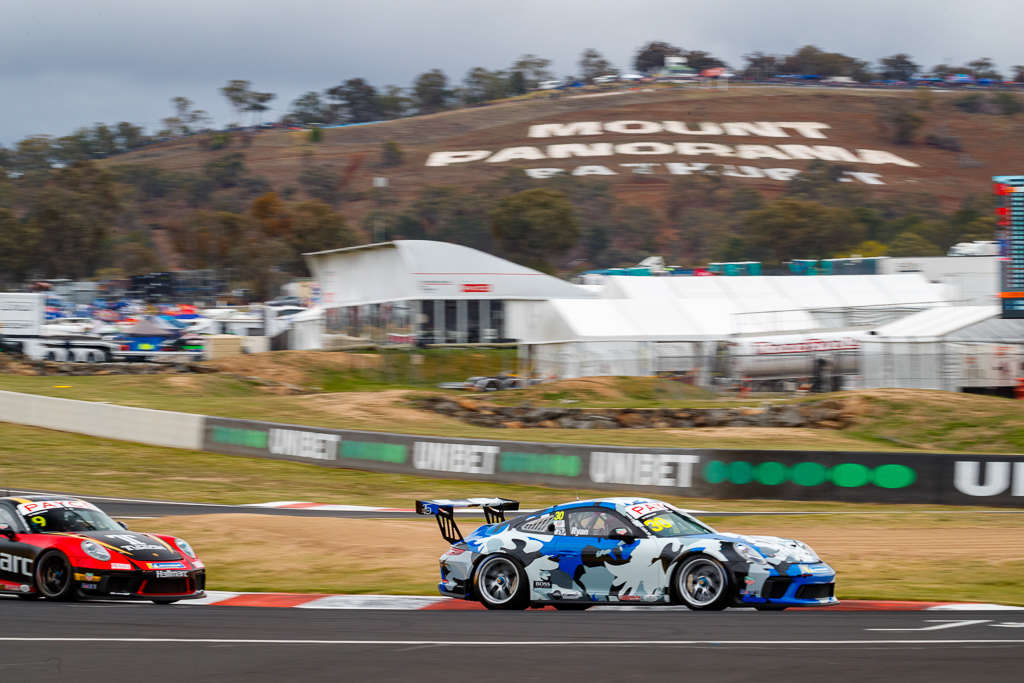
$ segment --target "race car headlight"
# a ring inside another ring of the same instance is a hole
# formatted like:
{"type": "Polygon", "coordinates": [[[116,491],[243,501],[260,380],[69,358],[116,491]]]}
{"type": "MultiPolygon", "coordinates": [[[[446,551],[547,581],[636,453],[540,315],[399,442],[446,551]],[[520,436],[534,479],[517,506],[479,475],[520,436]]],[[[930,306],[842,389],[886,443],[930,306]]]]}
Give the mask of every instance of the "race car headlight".
{"type": "Polygon", "coordinates": [[[815,562],[819,562],[820,560],[819,556],[806,544],[800,541],[796,541],[796,543],[810,558],[806,561],[815,562]]]}
{"type": "Polygon", "coordinates": [[[101,561],[110,561],[111,557],[110,553],[107,549],[92,541],[86,540],[81,543],[81,550],[91,558],[101,561]]]}
{"type": "Polygon", "coordinates": [[[194,551],[190,545],[185,541],[179,538],[175,538],[175,543],[178,548],[185,554],[191,558],[196,560],[196,555],[194,551]]]}
{"type": "Polygon", "coordinates": [[[766,564],[767,562],[765,558],[756,550],[749,546],[741,544],[736,544],[735,549],[740,556],[745,560],[751,563],[758,564],[766,564]]]}

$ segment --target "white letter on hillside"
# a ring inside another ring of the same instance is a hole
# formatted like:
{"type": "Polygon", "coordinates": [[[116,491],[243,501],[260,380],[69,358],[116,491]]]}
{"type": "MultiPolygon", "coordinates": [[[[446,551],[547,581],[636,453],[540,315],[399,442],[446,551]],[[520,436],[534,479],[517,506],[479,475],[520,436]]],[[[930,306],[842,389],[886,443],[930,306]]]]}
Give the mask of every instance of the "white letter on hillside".
{"type": "Polygon", "coordinates": [[[711,154],[716,156],[729,157],[735,156],[731,146],[714,143],[680,143],[674,143],[679,154],[688,155],[692,155],[711,154]]]}
{"type": "Polygon", "coordinates": [[[749,135],[767,137],[790,137],[777,124],[769,122],[758,122],[754,123],[744,122],[735,122],[733,123],[723,123],[722,126],[724,128],[726,135],[737,136],[747,136],[749,135]]]}
{"type": "Polygon", "coordinates": [[[672,144],[657,142],[644,143],[631,143],[616,145],[615,150],[618,154],[633,155],[649,155],[670,154],[674,152],[674,148],[672,144]]]}
{"type": "Polygon", "coordinates": [[[525,146],[523,147],[516,147],[503,149],[496,153],[487,160],[488,163],[497,162],[503,162],[513,160],[540,160],[546,158],[544,154],[539,148],[525,146]]]}
{"type": "Polygon", "coordinates": [[[612,143],[598,143],[592,144],[572,143],[570,144],[549,145],[547,148],[547,154],[548,158],[568,158],[574,156],[584,157],[597,156],[609,156],[613,154],[612,143]]]}
{"type": "Polygon", "coordinates": [[[746,178],[763,178],[764,174],[760,168],[749,166],[739,166],[738,169],[730,164],[723,167],[721,175],[726,176],[746,178]]]}
{"type": "Polygon", "coordinates": [[[548,178],[563,173],[563,169],[555,168],[534,168],[532,169],[524,169],[524,171],[529,177],[541,179],[548,178]]]}
{"type": "Polygon", "coordinates": [[[790,160],[791,158],[783,152],[769,145],[736,145],[736,156],[745,159],[771,158],[775,159],[790,160]]]}
{"type": "Polygon", "coordinates": [[[690,175],[694,173],[699,173],[703,172],[708,168],[709,164],[705,163],[698,163],[690,164],[684,163],[670,162],[665,164],[670,174],[679,175],[690,175]]]}
{"type": "Polygon", "coordinates": [[[643,134],[658,133],[662,131],[662,125],[656,122],[629,120],[625,121],[615,121],[604,124],[604,129],[609,132],[636,134],[643,134]]]}
{"type": "Polygon", "coordinates": [[[446,166],[455,163],[463,163],[482,160],[492,154],[488,151],[480,150],[474,151],[448,152],[437,152],[430,154],[426,162],[425,166],[446,166]]]}
{"type": "Polygon", "coordinates": [[[690,130],[686,123],[675,121],[664,121],[663,124],[665,131],[679,134],[694,135],[723,135],[723,130],[717,123],[703,122],[698,124],[699,130],[690,130]]]}
{"type": "Polygon", "coordinates": [[[830,129],[830,125],[824,123],[806,122],[781,122],[774,124],[781,128],[792,128],[805,137],[810,138],[816,138],[823,139],[827,137],[819,131],[826,129],[830,129]]]}
{"type": "Polygon", "coordinates": [[[884,164],[889,163],[909,167],[920,167],[916,163],[906,160],[894,154],[885,151],[858,149],[857,151],[860,156],[859,161],[872,164],[884,164]]]}
{"type": "Polygon", "coordinates": [[[618,175],[618,173],[604,166],[598,165],[586,165],[577,167],[572,173],[573,176],[597,175],[618,175]]]}
{"type": "Polygon", "coordinates": [[[862,160],[844,148],[831,146],[784,145],[778,145],[778,148],[788,154],[794,159],[818,159],[826,161],[841,162],[852,162],[856,163],[862,160]]]}
{"type": "Polygon", "coordinates": [[[538,138],[583,135],[598,135],[602,134],[601,125],[599,122],[576,122],[578,123],[557,124],[559,123],[531,125],[527,137],[538,138]]]}
{"type": "Polygon", "coordinates": [[[765,176],[772,180],[785,181],[789,181],[800,173],[799,169],[779,168],[775,168],[773,169],[764,169],[765,176]]]}

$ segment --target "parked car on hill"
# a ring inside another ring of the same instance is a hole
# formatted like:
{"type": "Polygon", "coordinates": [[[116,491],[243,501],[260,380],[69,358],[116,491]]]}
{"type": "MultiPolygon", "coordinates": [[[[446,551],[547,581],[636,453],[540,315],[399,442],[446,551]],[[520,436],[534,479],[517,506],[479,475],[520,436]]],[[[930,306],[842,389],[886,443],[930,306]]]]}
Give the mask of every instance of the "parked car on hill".
{"type": "Polygon", "coordinates": [[[436,516],[443,538],[452,545],[440,558],[440,594],[480,602],[489,609],[522,609],[551,603],[556,609],[579,610],[602,604],[664,605],[681,604],[695,610],[720,610],[730,606],[779,611],[791,606],[814,606],[838,604],[834,596],[835,572],[803,542],[767,536],[748,536],[718,532],[678,508],[660,501],[642,498],[608,498],[564,503],[505,521],[504,511],[518,509],[519,502],[498,498],[416,501],[416,512],[436,516]],[[454,508],[482,507],[487,522],[464,538],[454,520],[454,508]]]}

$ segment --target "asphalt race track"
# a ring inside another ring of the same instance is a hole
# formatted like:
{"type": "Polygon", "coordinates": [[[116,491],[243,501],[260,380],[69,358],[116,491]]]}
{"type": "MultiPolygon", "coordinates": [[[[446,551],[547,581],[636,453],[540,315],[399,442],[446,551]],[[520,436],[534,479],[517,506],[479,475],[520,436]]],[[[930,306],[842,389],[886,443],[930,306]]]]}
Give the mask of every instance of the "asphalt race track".
{"type": "Polygon", "coordinates": [[[933,613],[911,612],[750,612],[697,613],[638,608],[619,612],[464,612],[356,611],[168,606],[97,603],[61,604],[0,599],[0,681],[108,681],[112,680],[262,682],[375,680],[380,681],[612,681],[678,679],[710,681],[795,681],[1020,681],[1024,648],[1024,624],[1015,613],[983,612],[933,613]]]}

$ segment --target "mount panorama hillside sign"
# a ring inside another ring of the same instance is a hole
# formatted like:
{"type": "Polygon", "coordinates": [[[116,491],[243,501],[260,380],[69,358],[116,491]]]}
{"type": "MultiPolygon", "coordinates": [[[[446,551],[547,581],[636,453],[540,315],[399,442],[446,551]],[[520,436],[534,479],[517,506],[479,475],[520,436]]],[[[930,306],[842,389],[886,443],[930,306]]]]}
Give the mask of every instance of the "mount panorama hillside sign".
{"type": "MultiPolygon", "coordinates": [[[[763,168],[737,163],[752,160],[788,161],[799,160],[821,160],[826,162],[875,166],[888,164],[917,168],[918,164],[885,150],[851,149],[827,144],[778,142],[774,144],[749,144],[741,140],[729,140],[729,144],[718,142],[695,142],[694,136],[713,136],[732,138],[827,139],[823,131],[831,129],[828,124],[817,122],[698,122],[623,120],[618,121],[535,124],[529,127],[527,137],[542,139],[601,136],[606,134],[661,135],[657,141],[641,140],[635,142],[615,143],[591,140],[563,143],[556,142],[503,148],[499,150],[469,150],[434,152],[427,157],[426,166],[439,167],[471,163],[539,162],[548,160],[587,159],[586,163],[570,170],[561,168],[528,168],[525,173],[536,178],[544,178],[567,172],[577,176],[628,173],[653,174],[661,167],[672,175],[690,175],[700,173],[719,173],[724,176],[789,181],[801,172],[797,168],[763,168]],[[604,158],[618,156],[648,157],[645,161],[615,164],[604,158]],[[716,161],[671,161],[680,157],[711,157],[734,161],[721,164],[716,161]]],[[[884,184],[879,173],[859,171],[847,171],[840,181],[884,184]]]]}

